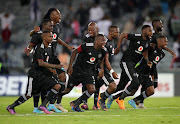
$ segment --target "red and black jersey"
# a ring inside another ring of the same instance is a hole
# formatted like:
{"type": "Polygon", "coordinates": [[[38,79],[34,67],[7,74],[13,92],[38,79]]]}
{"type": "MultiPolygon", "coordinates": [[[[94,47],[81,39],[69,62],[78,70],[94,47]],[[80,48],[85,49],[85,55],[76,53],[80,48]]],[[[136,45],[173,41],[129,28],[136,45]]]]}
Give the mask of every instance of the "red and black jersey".
{"type": "Polygon", "coordinates": [[[57,42],[59,35],[59,29],[57,25],[53,25],[53,33],[52,31],[53,35],[53,40],[51,44],[53,52],[56,53],[57,42]]]}
{"type": "Polygon", "coordinates": [[[103,59],[107,52],[105,49],[96,50],[94,47],[94,43],[87,43],[80,45],[78,48],[78,53],[79,53],[76,61],[74,65],[73,66],[74,70],[72,70],[80,73],[87,73],[92,74],[92,70],[94,66],[98,63],[99,63],[99,61],[103,59]]]}
{"type": "Polygon", "coordinates": [[[136,69],[136,71],[138,74],[145,75],[149,76],[151,74],[152,76],[152,73],[157,72],[156,66],[161,60],[162,59],[164,58],[165,54],[163,51],[164,50],[161,50],[156,47],[154,48],[156,49],[151,48],[148,50],[148,54],[149,62],[150,60],[153,64],[151,70],[150,68],[147,64],[146,60],[143,58],[141,63],[140,64],[136,69]]]}
{"type": "Polygon", "coordinates": [[[149,45],[150,41],[151,40],[144,40],[141,35],[142,34],[128,34],[127,37],[129,41],[130,39],[129,45],[127,49],[124,53],[122,57],[121,61],[132,62],[135,64],[138,63],[143,56],[142,55],[143,51],[147,49],[149,45]]]}
{"type": "Polygon", "coordinates": [[[35,50],[34,56],[33,57],[32,68],[36,69],[44,73],[45,74],[51,74],[49,70],[46,69],[48,68],[41,66],[39,66],[38,61],[39,60],[43,60],[44,62],[51,63],[52,65],[53,59],[54,55],[53,57],[52,47],[51,46],[45,47],[43,43],[39,44],[38,44],[36,49],[35,50]]]}

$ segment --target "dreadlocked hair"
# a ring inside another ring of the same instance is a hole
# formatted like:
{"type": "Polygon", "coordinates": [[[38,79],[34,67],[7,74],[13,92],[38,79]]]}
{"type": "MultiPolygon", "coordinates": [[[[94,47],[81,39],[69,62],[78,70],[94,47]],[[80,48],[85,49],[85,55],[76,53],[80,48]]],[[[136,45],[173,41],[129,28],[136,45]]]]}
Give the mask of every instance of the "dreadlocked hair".
{"type": "Polygon", "coordinates": [[[57,10],[56,8],[50,8],[47,13],[44,17],[43,19],[50,19],[50,15],[52,11],[57,10]]]}

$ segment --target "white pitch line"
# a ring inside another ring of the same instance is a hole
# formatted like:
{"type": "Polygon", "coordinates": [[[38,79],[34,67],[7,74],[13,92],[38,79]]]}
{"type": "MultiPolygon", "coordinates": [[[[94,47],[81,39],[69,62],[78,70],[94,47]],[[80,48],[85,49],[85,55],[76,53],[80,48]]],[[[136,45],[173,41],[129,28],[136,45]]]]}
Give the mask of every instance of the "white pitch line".
{"type": "MultiPolygon", "coordinates": [[[[55,117],[66,116],[68,117],[69,116],[85,116],[83,117],[87,116],[91,116],[95,117],[100,116],[113,117],[119,117],[130,116],[132,115],[55,115],[45,114],[41,115],[29,114],[18,114],[13,116],[43,116],[41,117],[45,116],[43,117],[50,116],[54,117],[53,116],[55,117]]],[[[178,117],[177,116],[179,117],[180,115],[158,115],[154,114],[156,115],[137,115],[140,116],[146,116],[144,117],[149,116],[159,116],[164,117],[171,116],[176,117],[174,116],[178,117]]],[[[0,115],[1,116],[11,116],[12,118],[12,115],[0,115]]]]}

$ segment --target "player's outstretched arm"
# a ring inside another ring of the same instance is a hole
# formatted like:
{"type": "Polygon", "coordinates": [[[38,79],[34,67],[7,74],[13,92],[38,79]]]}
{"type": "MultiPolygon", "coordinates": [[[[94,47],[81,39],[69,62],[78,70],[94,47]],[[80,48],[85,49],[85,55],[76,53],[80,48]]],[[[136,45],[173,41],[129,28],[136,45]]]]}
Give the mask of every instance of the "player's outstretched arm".
{"type": "Polygon", "coordinates": [[[142,54],[147,63],[147,64],[151,69],[152,67],[152,63],[153,62],[149,61],[148,54],[148,49],[146,49],[142,54]]]}
{"type": "Polygon", "coordinates": [[[63,41],[59,38],[58,38],[57,42],[59,42],[57,43],[66,47],[71,50],[73,49],[74,51],[75,47],[71,46],[70,46],[63,41]]]}
{"type": "Polygon", "coordinates": [[[170,49],[166,47],[162,48],[164,49],[173,55],[174,58],[176,58],[176,54],[170,49]]]}
{"type": "Polygon", "coordinates": [[[36,32],[40,31],[40,27],[36,26],[34,28],[30,33],[30,37],[32,37],[32,35],[36,32]]]}
{"type": "Polygon", "coordinates": [[[115,50],[114,55],[118,54],[120,49],[121,44],[124,38],[129,39],[127,37],[128,33],[122,33],[119,38],[118,41],[117,48],[115,50]]]}
{"type": "Polygon", "coordinates": [[[75,49],[72,53],[70,60],[68,69],[67,70],[67,74],[70,76],[72,74],[73,70],[72,65],[76,56],[77,52],[78,54],[78,49],[75,49]]]}
{"type": "Polygon", "coordinates": [[[108,58],[109,58],[109,54],[106,54],[105,57],[105,62],[106,66],[110,72],[111,72],[114,79],[118,79],[119,78],[116,72],[115,73],[111,66],[108,58]]]}
{"type": "Polygon", "coordinates": [[[101,70],[98,74],[97,80],[98,78],[98,80],[104,76],[104,63],[105,59],[103,58],[100,63],[100,66],[101,70]]]}
{"type": "Polygon", "coordinates": [[[44,60],[39,59],[38,62],[39,66],[43,66],[49,68],[55,68],[60,69],[65,66],[61,64],[52,64],[42,61],[44,60]]]}

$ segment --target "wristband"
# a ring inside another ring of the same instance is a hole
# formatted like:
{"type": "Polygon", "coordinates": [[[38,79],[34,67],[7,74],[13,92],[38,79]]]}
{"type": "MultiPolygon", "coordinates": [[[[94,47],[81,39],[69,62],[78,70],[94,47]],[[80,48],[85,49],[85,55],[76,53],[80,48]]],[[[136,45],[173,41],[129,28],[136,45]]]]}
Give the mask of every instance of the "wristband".
{"type": "Polygon", "coordinates": [[[109,71],[112,73],[115,71],[112,69],[109,71]]]}

